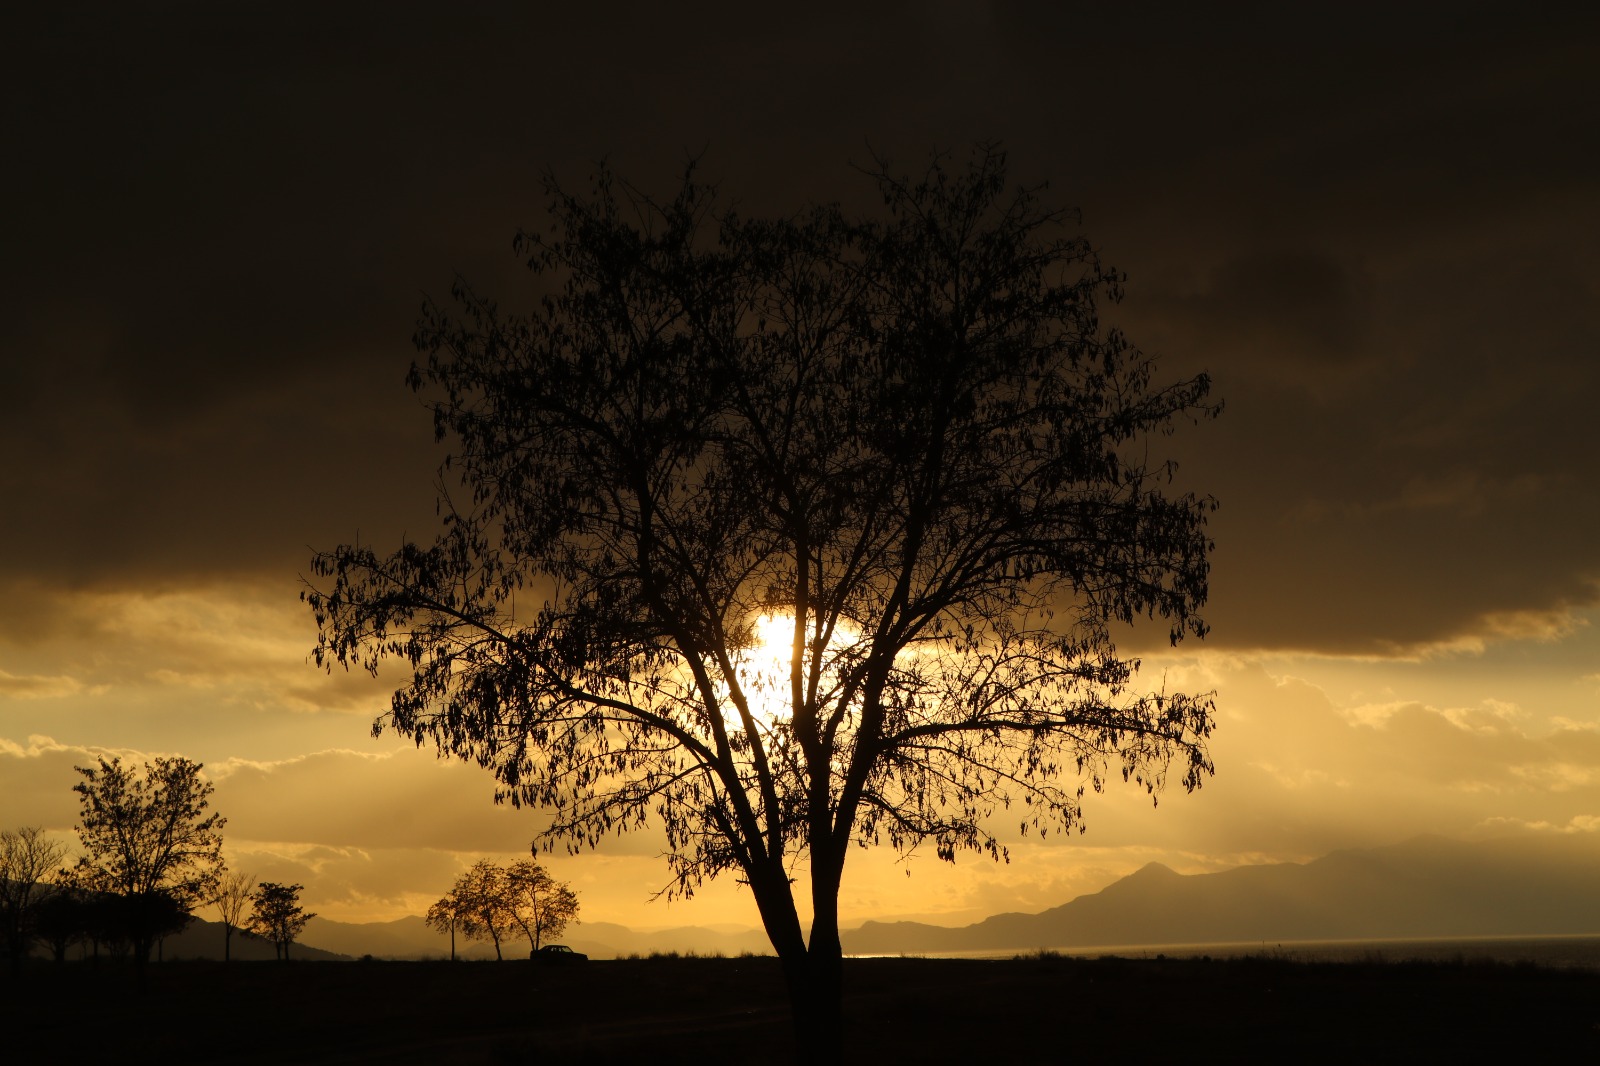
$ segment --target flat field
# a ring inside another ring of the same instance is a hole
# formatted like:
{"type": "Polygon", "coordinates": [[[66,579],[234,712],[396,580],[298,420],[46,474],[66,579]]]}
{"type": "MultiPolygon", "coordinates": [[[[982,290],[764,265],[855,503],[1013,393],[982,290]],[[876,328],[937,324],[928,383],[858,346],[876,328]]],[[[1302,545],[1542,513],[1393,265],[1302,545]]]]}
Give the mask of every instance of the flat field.
{"type": "MultiPolygon", "coordinates": [[[[194,1063],[790,1063],[790,1020],[776,959],[666,957],[543,967],[528,962],[174,963],[151,964],[143,978],[117,965],[32,963],[18,974],[2,974],[5,1062],[154,1061],[194,1063]]],[[[1232,959],[1023,958],[1009,961],[905,958],[852,959],[846,961],[846,1062],[1356,1062],[1600,1061],[1600,973],[1481,962],[1305,962],[1270,956],[1232,959]]]]}

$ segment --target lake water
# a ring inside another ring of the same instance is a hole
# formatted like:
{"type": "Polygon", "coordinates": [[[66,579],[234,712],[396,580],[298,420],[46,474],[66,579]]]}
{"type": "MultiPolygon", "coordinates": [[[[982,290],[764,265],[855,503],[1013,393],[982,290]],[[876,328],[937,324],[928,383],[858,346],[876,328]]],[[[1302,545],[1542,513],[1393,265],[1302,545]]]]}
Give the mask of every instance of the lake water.
{"type": "MultiPolygon", "coordinates": [[[[1451,962],[1491,960],[1506,963],[1530,963],[1553,968],[1575,968],[1600,970],[1600,935],[1565,936],[1404,939],[1370,939],[1319,941],[1267,941],[1158,945],[1082,945],[1047,948],[1064,956],[1091,958],[1111,955],[1127,958],[1173,958],[1263,956],[1300,961],[1393,962],[1416,961],[1451,962]]],[[[1038,953],[1039,945],[1007,951],[960,951],[939,953],[940,957],[977,958],[1005,958],[1038,953]]]]}

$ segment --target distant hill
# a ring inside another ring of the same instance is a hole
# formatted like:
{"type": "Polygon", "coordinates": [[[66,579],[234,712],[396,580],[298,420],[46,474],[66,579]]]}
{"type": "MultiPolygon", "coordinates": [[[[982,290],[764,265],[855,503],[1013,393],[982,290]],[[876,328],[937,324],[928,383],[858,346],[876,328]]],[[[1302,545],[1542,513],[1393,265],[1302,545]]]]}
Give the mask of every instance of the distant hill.
{"type": "Polygon", "coordinates": [[[640,933],[623,926],[606,923],[586,923],[570,932],[568,942],[592,954],[596,953],[579,945],[588,943],[601,953],[599,957],[666,952],[713,954],[736,956],[743,953],[772,954],[773,949],[765,931],[753,928],[685,926],[640,933]]]}
{"type": "MultiPolygon", "coordinates": [[[[373,923],[346,923],[313,916],[307,924],[303,939],[329,951],[357,958],[370,954],[376,958],[395,959],[448,958],[450,941],[428,929],[422,917],[409,916],[397,920],[373,923]]],[[[493,958],[493,948],[485,945],[488,957],[493,958]]],[[[466,946],[464,941],[458,938],[458,948],[466,946]]]]}
{"type": "Polygon", "coordinates": [[[1468,937],[1600,933],[1600,850],[1591,839],[1526,837],[1479,843],[1424,837],[1389,847],[1336,852],[1310,863],[1248,866],[1210,874],[1181,875],[1155,862],[1099,891],[1038,914],[1002,914],[956,929],[912,922],[869,922],[842,935],[845,951],[854,954],[1028,949],[1050,947],[1376,938],[1468,937]]]}
{"type": "MultiPolygon", "coordinates": [[[[195,917],[180,934],[165,938],[160,949],[161,958],[168,960],[189,959],[222,959],[224,954],[224,929],[223,924],[195,917]]],[[[237,929],[232,935],[228,953],[232,959],[244,961],[271,960],[275,958],[274,946],[270,941],[247,936],[237,929]]],[[[290,949],[291,960],[328,961],[345,961],[350,957],[296,941],[290,949]]]]}

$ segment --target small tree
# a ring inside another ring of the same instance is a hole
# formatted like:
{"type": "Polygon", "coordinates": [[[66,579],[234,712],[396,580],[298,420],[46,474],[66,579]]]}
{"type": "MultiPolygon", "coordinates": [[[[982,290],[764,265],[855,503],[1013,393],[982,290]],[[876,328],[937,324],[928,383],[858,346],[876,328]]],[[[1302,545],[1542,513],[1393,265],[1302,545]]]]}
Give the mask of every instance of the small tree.
{"type": "Polygon", "coordinates": [[[245,912],[252,900],[255,883],[253,877],[237,873],[228,873],[220,880],[216,894],[212,901],[218,908],[224,929],[224,962],[231,961],[231,938],[234,932],[244,927],[245,912]]]}
{"type": "Polygon", "coordinates": [[[450,894],[458,901],[462,918],[460,929],[469,939],[489,939],[493,943],[498,961],[503,961],[501,943],[516,923],[515,904],[511,884],[505,869],[487,859],[480,859],[459,878],[450,894]]]}
{"type": "Polygon", "coordinates": [[[476,926],[457,890],[453,887],[451,891],[431,906],[425,917],[425,924],[436,931],[449,934],[451,947],[451,962],[457,961],[456,936],[458,930],[471,939],[476,931],[476,926]]]}
{"type": "Polygon", "coordinates": [[[261,882],[251,897],[253,912],[246,926],[251,933],[274,943],[276,959],[287,962],[290,957],[290,946],[298,937],[314,913],[304,911],[299,902],[300,884],[287,885],[271,882],[261,882]]]}
{"type": "Polygon", "coordinates": [[[72,882],[70,875],[63,871],[64,875],[50,885],[34,907],[33,928],[35,936],[49,948],[54,962],[64,962],[70,946],[95,937],[98,915],[91,896],[72,882]]]}
{"type": "MultiPolygon", "coordinates": [[[[160,889],[152,891],[129,894],[109,893],[101,894],[96,900],[102,919],[100,925],[105,934],[131,951],[140,951],[143,938],[148,938],[149,944],[157,949],[159,959],[165,937],[179,933],[193,920],[188,904],[171,890],[160,889]]],[[[144,957],[136,957],[136,963],[145,962],[144,957]]]]}
{"type": "Polygon", "coordinates": [[[73,787],[80,797],[80,820],[77,831],[86,853],[84,883],[130,901],[113,911],[133,924],[124,930],[139,965],[147,961],[153,941],[171,931],[171,909],[154,898],[165,895],[185,912],[214,897],[221,870],[221,830],[227,819],[207,811],[214,786],[200,778],[201,764],[179,757],[159,758],[145,764],[142,775],[122,766],[119,758],[100,758],[96,767],[74,767],[85,779],[73,787]],[[147,918],[161,927],[139,925],[147,918]]]}
{"type": "Polygon", "coordinates": [[[28,954],[33,935],[32,923],[36,906],[47,892],[46,878],[55,870],[65,853],[64,845],[47,837],[41,827],[23,827],[17,830],[0,831],[0,946],[10,958],[14,970],[28,954]]]}
{"type": "MultiPolygon", "coordinates": [[[[85,856],[80,856],[75,863],[59,871],[54,884],[70,899],[70,904],[63,904],[58,918],[76,921],[75,940],[89,942],[93,958],[99,959],[102,946],[115,956],[120,956],[131,950],[130,932],[120,924],[122,911],[114,904],[119,895],[111,883],[109,873],[85,856]]],[[[58,931],[64,924],[58,921],[58,931]]]]}
{"type": "Polygon", "coordinates": [[[513,864],[507,872],[513,903],[513,916],[530,941],[530,950],[536,952],[546,938],[559,938],[570,922],[575,920],[579,907],[578,899],[567,882],[558,882],[538,864],[525,860],[513,864]]]}

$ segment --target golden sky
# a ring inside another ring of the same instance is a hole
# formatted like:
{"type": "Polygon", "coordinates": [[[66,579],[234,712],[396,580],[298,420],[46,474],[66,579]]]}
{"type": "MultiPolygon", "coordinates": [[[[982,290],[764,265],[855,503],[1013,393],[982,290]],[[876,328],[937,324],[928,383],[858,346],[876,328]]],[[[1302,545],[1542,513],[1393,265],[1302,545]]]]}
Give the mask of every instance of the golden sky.
{"type": "MultiPolygon", "coordinates": [[[[690,153],[752,212],[871,193],[848,163],[878,153],[914,166],[932,149],[1002,138],[1018,180],[1050,179],[1056,200],[1083,206],[1086,234],[1129,276],[1127,301],[1107,313],[1175,377],[1208,368],[1227,411],[1170,441],[1186,482],[1218,496],[1210,639],[1164,652],[1160,632],[1133,635],[1149,681],[1217,689],[1216,777],[1194,796],[1112,790],[1088,803],[1086,836],[1011,843],[1010,865],[856,852],[844,877],[843,921],[908,916],[953,923],[1053,906],[1157,858],[1184,872],[1311,856],[1429,833],[1600,832],[1600,441],[1593,412],[1600,385],[1600,22],[1584,12],[1513,22],[1510,8],[1463,4],[1449,19],[1344,5],[1114,13],[1056,5],[948,2],[799,18],[740,5],[696,22],[657,4],[608,15],[231,5],[29,14],[28,58],[5,74],[5,313],[0,323],[0,828],[34,823],[70,835],[76,765],[100,753],[179,754],[205,762],[234,868],[306,886],[306,904],[327,917],[362,921],[422,912],[475,857],[523,855],[541,815],[493,807],[488,776],[368,731],[386,689],[365,679],[321,675],[306,659],[315,631],[296,595],[312,549],[431,535],[434,452],[429,418],[403,384],[416,309],[461,271],[482,291],[518,292],[512,232],[538,222],[543,167],[580,182],[594,158],[659,188],[690,153]]],[[[717,884],[689,903],[647,902],[667,879],[658,841],[643,833],[549,865],[580,892],[586,918],[643,926],[757,921],[747,893],[717,884]]]]}

